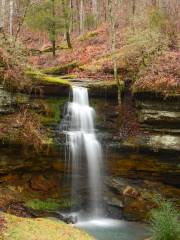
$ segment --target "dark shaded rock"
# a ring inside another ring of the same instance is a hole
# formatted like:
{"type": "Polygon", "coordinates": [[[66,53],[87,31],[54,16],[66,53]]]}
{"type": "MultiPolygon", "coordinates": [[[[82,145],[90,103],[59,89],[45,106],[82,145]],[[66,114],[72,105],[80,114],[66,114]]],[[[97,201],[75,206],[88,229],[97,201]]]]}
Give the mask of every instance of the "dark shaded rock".
{"type": "Polygon", "coordinates": [[[60,220],[68,224],[73,224],[77,223],[78,219],[78,218],[79,217],[66,214],[63,214],[59,213],[58,218],[60,220]]]}
{"type": "Polygon", "coordinates": [[[6,210],[6,212],[20,217],[35,217],[36,215],[31,212],[33,211],[31,211],[27,208],[23,206],[23,202],[12,202],[8,204],[6,210]]]}
{"type": "Polygon", "coordinates": [[[150,154],[150,152],[139,152],[138,148],[136,149],[132,149],[132,153],[130,150],[130,147],[123,149],[122,145],[109,147],[106,157],[107,171],[109,175],[114,176],[120,176],[128,178],[139,179],[148,179],[154,181],[162,181],[165,183],[174,185],[179,187],[180,181],[180,170],[179,166],[180,162],[180,156],[178,152],[175,154],[169,153],[164,154],[161,152],[155,152],[150,154]]]}
{"type": "Polygon", "coordinates": [[[113,205],[109,204],[111,205],[106,206],[106,212],[105,210],[106,217],[117,219],[122,219],[122,209],[118,206],[113,205]]]}

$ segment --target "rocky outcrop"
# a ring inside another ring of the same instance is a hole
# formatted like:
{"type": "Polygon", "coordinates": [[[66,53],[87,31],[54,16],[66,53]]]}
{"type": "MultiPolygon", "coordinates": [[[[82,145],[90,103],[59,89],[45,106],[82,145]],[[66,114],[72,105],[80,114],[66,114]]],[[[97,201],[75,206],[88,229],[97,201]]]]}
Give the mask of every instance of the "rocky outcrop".
{"type": "Polygon", "coordinates": [[[165,198],[172,198],[178,205],[178,198],[180,193],[179,189],[157,182],[153,181],[141,180],[132,180],[126,178],[110,177],[106,177],[106,185],[109,191],[106,192],[106,196],[105,200],[108,205],[112,205],[119,208],[123,212],[121,212],[123,217],[128,220],[139,221],[148,221],[149,211],[156,206],[154,202],[154,198],[157,194],[161,193],[165,198]]]}
{"type": "Polygon", "coordinates": [[[120,176],[128,178],[139,179],[145,179],[161,181],[165,183],[174,185],[179,186],[180,181],[179,154],[174,155],[170,154],[162,154],[155,153],[150,155],[150,153],[138,153],[138,149],[131,152],[129,146],[125,149],[119,146],[119,152],[117,146],[116,147],[109,149],[107,156],[107,165],[108,173],[112,176],[120,176]]]}

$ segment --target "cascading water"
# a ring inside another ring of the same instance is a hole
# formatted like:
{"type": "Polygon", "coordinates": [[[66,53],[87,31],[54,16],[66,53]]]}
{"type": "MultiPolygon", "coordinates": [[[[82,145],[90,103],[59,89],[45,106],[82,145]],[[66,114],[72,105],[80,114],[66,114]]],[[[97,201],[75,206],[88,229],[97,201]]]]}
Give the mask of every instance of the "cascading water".
{"type": "Polygon", "coordinates": [[[73,86],[72,91],[73,97],[72,102],[69,102],[67,108],[66,118],[68,121],[68,126],[66,130],[66,146],[68,147],[68,151],[66,162],[68,169],[71,165],[72,185],[72,199],[77,200],[80,194],[80,185],[84,184],[81,179],[80,176],[85,173],[87,178],[88,200],[89,209],[91,213],[91,217],[97,217],[101,214],[100,207],[102,200],[102,181],[101,177],[102,165],[102,151],[100,142],[97,140],[94,125],[95,112],[93,108],[89,106],[88,92],[87,88],[73,86]]]}

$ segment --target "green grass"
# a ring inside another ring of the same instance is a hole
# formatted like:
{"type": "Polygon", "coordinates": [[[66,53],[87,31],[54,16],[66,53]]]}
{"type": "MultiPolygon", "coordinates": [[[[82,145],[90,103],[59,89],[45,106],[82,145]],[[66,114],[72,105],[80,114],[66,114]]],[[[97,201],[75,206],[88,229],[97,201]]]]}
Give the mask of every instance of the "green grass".
{"type": "Polygon", "coordinates": [[[151,225],[152,239],[155,240],[179,240],[180,238],[180,224],[179,219],[180,215],[173,205],[173,203],[167,200],[157,197],[154,202],[158,205],[158,208],[151,211],[151,215],[150,220],[151,225]]]}
{"type": "MultiPolygon", "coordinates": [[[[36,219],[22,218],[7,214],[3,214],[3,217],[5,217],[6,223],[6,228],[3,230],[2,237],[3,240],[92,240],[94,239],[85,232],[69,225],[62,223],[63,222],[53,220],[40,218],[36,219]]],[[[1,235],[0,237],[1,240],[1,235]]]]}

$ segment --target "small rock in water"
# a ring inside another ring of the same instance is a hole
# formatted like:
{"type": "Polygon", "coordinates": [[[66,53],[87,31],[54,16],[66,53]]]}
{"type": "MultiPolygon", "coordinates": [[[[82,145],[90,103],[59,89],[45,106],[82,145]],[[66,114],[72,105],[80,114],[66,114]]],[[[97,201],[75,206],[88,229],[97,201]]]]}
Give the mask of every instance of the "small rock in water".
{"type": "Polygon", "coordinates": [[[77,223],[77,219],[78,221],[77,216],[67,215],[59,214],[59,219],[64,222],[68,224],[73,224],[77,223]]]}

